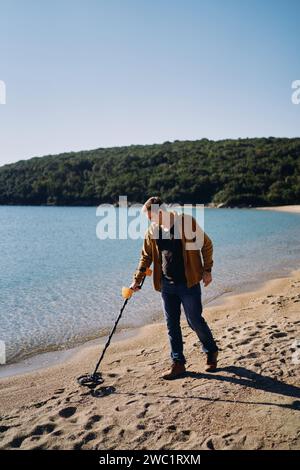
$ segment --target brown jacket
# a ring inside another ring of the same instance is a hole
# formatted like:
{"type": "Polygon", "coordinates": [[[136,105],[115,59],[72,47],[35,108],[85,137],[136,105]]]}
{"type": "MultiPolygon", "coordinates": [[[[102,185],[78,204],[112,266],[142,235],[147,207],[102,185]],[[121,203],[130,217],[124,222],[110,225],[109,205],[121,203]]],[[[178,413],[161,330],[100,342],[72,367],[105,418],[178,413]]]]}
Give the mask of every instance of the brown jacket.
{"type": "MultiPolygon", "coordinates": [[[[213,246],[212,242],[208,236],[199,226],[194,218],[187,214],[178,214],[174,211],[174,222],[179,229],[181,234],[185,272],[188,288],[200,282],[204,271],[212,269],[213,263],[213,246]]],[[[153,261],[153,283],[155,290],[160,291],[161,289],[162,266],[161,261],[161,256],[158,249],[155,237],[157,234],[158,227],[151,224],[147,230],[145,236],[139,264],[134,276],[134,281],[141,282],[145,269],[151,266],[153,261]]]]}

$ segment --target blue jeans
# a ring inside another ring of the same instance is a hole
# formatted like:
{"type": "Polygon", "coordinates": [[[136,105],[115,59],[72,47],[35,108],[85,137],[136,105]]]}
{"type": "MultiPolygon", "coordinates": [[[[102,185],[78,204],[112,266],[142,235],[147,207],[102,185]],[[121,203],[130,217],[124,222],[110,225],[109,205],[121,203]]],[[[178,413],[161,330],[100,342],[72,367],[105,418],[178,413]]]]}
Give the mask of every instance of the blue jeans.
{"type": "Polygon", "coordinates": [[[182,334],[180,325],[181,303],[183,306],[187,321],[192,330],[194,330],[200,341],[204,352],[216,352],[218,349],[210,329],[202,315],[201,287],[199,283],[189,288],[184,284],[175,284],[171,283],[163,277],[161,291],[163,307],[167,326],[171,350],[171,357],[173,361],[177,361],[182,363],[186,362],[183,352],[183,345],[182,334]]]}

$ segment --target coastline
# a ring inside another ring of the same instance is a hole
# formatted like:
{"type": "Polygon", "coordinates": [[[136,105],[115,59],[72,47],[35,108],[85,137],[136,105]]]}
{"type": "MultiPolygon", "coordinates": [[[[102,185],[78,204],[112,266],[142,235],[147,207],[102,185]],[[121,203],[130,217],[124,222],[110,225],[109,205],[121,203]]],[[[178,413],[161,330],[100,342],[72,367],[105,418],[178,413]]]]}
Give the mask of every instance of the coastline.
{"type": "Polygon", "coordinates": [[[291,345],[300,335],[300,270],[294,270],[288,276],[267,281],[254,291],[226,295],[220,304],[205,307],[204,313],[218,340],[220,348],[220,370],[215,374],[203,374],[205,358],[199,350],[197,339],[186,323],[182,322],[189,376],[172,382],[161,381],[160,376],[169,366],[169,348],[164,322],[158,322],[142,327],[131,337],[112,342],[103,363],[104,386],[114,386],[117,392],[102,398],[93,397],[76,383],[76,377],[91,370],[99,355],[99,341],[95,344],[85,345],[58,364],[0,380],[0,410],[2,418],[1,448],[44,448],[48,449],[61,448],[106,448],[193,449],[230,448],[299,448],[298,419],[300,392],[296,386],[298,366],[291,361],[291,345]]]}
{"type": "MultiPolygon", "coordinates": [[[[63,344],[43,350],[42,349],[30,352],[24,356],[18,357],[12,362],[0,367],[0,377],[10,376],[40,369],[63,362],[67,358],[75,354],[84,347],[94,343],[100,346],[105,342],[110,327],[108,327],[106,333],[102,332],[97,337],[93,336],[83,338],[65,345],[63,344]]],[[[259,278],[246,283],[228,286],[228,291],[220,292],[215,296],[204,301],[204,307],[221,304],[224,298],[235,293],[253,291],[263,283],[283,275],[288,276],[290,272],[297,268],[296,262],[292,262],[289,268],[276,268],[268,273],[260,274],[259,278]]],[[[129,327],[120,325],[113,339],[115,341],[121,340],[128,335],[131,336],[137,334],[141,326],[133,326],[129,327]]],[[[257,207],[251,209],[258,210],[271,210],[297,213],[300,212],[300,205],[295,205],[291,206],[257,207]]],[[[151,321],[156,323],[162,319],[162,312],[155,311],[151,321]]]]}
{"type": "MultiPolygon", "coordinates": [[[[0,365],[0,379],[26,374],[62,364],[69,359],[91,347],[98,347],[99,353],[107,340],[110,328],[108,332],[93,339],[87,339],[70,347],[62,345],[60,348],[47,350],[37,353],[30,354],[24,358],[18,360],[4,365],[0,365]]],[[[229,291],[225,291],[202,303],[204,311],[215,307],[224,305],[228,300],[242,294],[254,294],[265,286],[269,281],[286,278],[297,272],[297,267],[287,269],[285,274],[277,271],[270,272],[257,280],[253,280],[247,283],[237,284],[233,286],[229,291]]],[[[142,329],[148,326],[159,324],[165,325],[162,311],[157,311],[153,316],[154,319],[149,323],[139,326],[128,327],[126,326],[117,328],[112,341],[117,343],[124,340],[132,338],[139,335],[142,329]]],[[[202,290],[204,289],[203,284],[201,284],[202,290]]]]}
{"type": "Polygon", "coordinates": [[[283,212],[296,213],[300,213],[300,205],[283,205],[279,206],[263,207],[256,207],[256,209],[261,210],[270,210],[283,212]]]}
{"type": "MultiPolygon", "coordinates": [[[[93,347],[93,346],[98,347],[100,351],[107,339],[107,335],[103,335],[91,340],[87,340],[73,347],[64,348],[63,346],[59,349],[51,350],[31,355],[18,361],[10,363],[4,365],[0,365],[0,379],[11,377],[37,371],[61,364],[63,363],[86,348],[93,347]]],[[[125,340],[137,335],[142,327],[132,327],[134,328],[125,327],[114,333],[114,340],[116,342],[125,340]]]]}

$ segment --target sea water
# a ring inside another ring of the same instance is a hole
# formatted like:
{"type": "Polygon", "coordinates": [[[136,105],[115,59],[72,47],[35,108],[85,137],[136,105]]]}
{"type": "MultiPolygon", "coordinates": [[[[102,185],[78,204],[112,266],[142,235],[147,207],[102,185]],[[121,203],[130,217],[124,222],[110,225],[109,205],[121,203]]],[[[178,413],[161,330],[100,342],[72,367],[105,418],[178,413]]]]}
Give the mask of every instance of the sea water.
{"type": "MultiPolygon", "coordinates": [[[[5,342],[7,362],[14,362],[22,358],[45,351],[73,346],[107,333],[112,325],[123,302],[121,288],[131,283],[133,273],[137,266],[142,244],[142,239],[100,240],[96,235],[96,228],[99,221],[95,207],[0,206],[0,340],[5,342]]],[[[291,270],[299,267],[300,255],[300,214],[250,209],[205,209],[204,227],[214,244],[213,282],[205,289],[201,283],[204,306],[225,293],[249,287],[255,282],[273,277],[286,275],[291,270]]],[[[143,325],[162,317],[162,312],[160,295],[152,289],[152,279],[147,279],[141,292],[136,293],[128,304],[121,321],[120,328],[129,328],[143,325]]]]}

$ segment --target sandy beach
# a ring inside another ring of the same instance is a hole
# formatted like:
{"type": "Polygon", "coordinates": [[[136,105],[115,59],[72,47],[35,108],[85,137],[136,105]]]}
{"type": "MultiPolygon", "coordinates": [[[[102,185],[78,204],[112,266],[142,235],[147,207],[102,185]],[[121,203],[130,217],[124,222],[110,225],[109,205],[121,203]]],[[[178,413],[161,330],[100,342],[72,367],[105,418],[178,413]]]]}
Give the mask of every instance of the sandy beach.
{"type": "Polygon", "coordinates": [[[204,311],[221,348],[219,368],[215,374],[204,373],[205,356],[201,351],[196,337],[183,320],[183,328],[188,371],[185,377],[171,382],[164,381],[159,377],[170,365],[167,333],[163,322],[143,327],[135,337],[112,343],[103,363],[102,370],[105,381],[102,387],[114,387],[115,392],[103,397],[93,397],[88,389],[80,388],[76,382],[76,377],[93,368],[99,354],[99,345],[85,347],[62,364],[0,380],[0,448],[8,449],[300,449],[300,421],[299,356],[296,341],[300,339],[300,271],[295,271],[288,277],[267,281],[257,290],[225,298],[221,305],[207,307],[204,311]]]}
{"type": "Polygon", "coordinates": [[[300,213],[300,205],[284,205],[286,206],[281,206],[263,207],[257,207],[257,209],[262,210],[273,210],[283,212],[300,213]]]}

